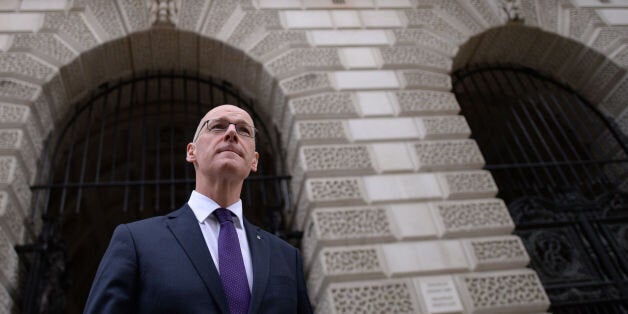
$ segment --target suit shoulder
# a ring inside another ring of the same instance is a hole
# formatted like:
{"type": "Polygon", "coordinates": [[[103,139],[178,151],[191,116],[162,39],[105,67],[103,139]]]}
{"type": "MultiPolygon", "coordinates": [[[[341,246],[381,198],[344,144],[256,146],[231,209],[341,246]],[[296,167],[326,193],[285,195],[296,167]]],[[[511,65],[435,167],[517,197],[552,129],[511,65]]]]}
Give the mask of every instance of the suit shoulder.
{"type": "Polygon", "coordinates": [[[153,228],[157,226],[164,225],[166,220],[171,216],[178,216],[186,210],[185,206],[177,210],[172,212],[165,215],[156,216],[135,221],[124,224],[128,229],[134,232],[138,231],[149,230],[153,230],[153,228]]]}
{"type": "Polygon", "coordinates": [[[282,249],[288,250],[291,251],[295,251],[298,249],[292,245],[279,237],[256,226],[255,227],[256,229],[258,234],[267,239],[272,243],[282,249]]]}

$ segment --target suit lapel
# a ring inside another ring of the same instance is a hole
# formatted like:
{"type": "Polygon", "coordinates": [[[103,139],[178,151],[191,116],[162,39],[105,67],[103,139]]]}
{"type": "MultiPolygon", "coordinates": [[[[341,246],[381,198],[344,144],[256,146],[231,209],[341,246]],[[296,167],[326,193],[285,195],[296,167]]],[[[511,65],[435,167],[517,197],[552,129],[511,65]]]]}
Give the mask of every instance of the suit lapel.
{"type": "Polygon", "coordinates": [[[253,269],[253,286],[250,306],[249,307],[249,313],[257,313],[261,304],[268,281],[270,266],[270,254],[268,240],[263,237],[260,231],[260,228],[251,224],[244,218],[244,224],[251,253],[251,257],[253,269]]]}
{"type": "Polygon", "coordinates": [[[189,206],[186,203],[182,208],[167,215],[166,224],[184,250],[208,289],[209,293],[215,301],[222,313],[228,313],[228,303],[221,284],[220,278],[204,239],[197,220],[189,206]]]}

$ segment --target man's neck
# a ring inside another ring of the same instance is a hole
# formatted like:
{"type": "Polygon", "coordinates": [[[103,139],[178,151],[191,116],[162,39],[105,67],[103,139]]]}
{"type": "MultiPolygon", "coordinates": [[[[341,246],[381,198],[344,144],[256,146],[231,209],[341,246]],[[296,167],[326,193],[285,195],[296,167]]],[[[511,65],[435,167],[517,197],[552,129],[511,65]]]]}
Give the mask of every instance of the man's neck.
{"type": "Polygon", "coordinates": [[[238,201],[240,197],[242,186],[242,182],[201,182],[197,181],[195,190],[200,193],[210,198],[216,202],[219,206],[225,207],[238,201]]]}

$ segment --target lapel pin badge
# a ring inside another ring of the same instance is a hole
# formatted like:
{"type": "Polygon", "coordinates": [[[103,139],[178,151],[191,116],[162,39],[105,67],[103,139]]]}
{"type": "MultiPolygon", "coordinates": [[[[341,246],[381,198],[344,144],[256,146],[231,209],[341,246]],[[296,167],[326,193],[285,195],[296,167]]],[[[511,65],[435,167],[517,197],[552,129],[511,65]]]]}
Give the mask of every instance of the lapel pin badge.
{"type": "Polygon", "coordinates": [[[262,239],[260,235],[257,235],[257,239],[260,240],[262,239]]]}

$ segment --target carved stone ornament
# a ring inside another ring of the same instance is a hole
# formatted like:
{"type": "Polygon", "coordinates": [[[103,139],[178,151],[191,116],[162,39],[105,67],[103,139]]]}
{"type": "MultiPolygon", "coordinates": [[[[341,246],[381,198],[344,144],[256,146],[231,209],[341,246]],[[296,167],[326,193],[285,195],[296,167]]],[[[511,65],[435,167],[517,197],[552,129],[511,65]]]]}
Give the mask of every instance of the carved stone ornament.
{"type": "Polygon", "coordinates": [[[523,22],[522,14],[521,9],[521,5],[520,0],[502,0],[502,8],[505,13],[507,18],[509,22],[523,22]]]}
{"type": "Polygon", "coordinates": [[[181,4],[181,0],[150,0],[150,18],[149,23],[154,27],[174,27],[178,22],[178,15],[181,4]]]}

